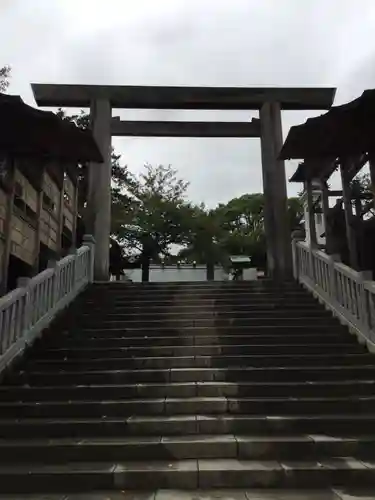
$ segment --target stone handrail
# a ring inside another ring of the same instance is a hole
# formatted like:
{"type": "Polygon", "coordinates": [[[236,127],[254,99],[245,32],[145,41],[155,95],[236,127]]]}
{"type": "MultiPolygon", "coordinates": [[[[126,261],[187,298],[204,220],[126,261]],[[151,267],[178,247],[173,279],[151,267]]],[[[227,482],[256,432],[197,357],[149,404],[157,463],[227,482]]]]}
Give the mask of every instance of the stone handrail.
{"type": "Polygon", "coordinates": [[[370,350],[375,352],[375,282],[371,280],[371,275],[368,271],[358,272],[340,262],[338,257],[329,255],[322,251],[311,247],[305,242],[293,240],[293,263],[294,277],[308,289],[345,324],[358,336],[360,341],[367,344],[370,350]]]}
{"type": "Polygon", "coordinates": [[[48,268],[31,279],[22,278],[17,289],[0,298],[0,372],[22,352],[27,345],[31,344],[44,328],[46,328],[58,312],[65,308],[87,284],[93,281],[93,271],[95,246],[92,236],[85,236],[81,247],[75,252],[55,263],[50,264],[48,268]]]}

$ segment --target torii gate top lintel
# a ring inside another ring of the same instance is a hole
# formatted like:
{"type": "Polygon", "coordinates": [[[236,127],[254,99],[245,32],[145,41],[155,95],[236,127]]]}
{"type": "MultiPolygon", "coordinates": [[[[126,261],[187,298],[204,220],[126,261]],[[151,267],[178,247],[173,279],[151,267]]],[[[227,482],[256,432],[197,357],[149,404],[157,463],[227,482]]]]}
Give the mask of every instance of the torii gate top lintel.
{"type": "Polygon", "coordinates": [[[154,109],[205,109],[228,110],[243,110],[260,109],[265,102],[278,102],[281,109],[290,110],[321,110],[328,109],[332,106],[336,90],[335,88],[321,87],[230,87],[146,86],[87,85],[51,84],[41,84],[33,83],[32,88],[36,102],[40,106],[89,107],[93,100],[102,99],[107,99],[113,108],[154,109]]]}

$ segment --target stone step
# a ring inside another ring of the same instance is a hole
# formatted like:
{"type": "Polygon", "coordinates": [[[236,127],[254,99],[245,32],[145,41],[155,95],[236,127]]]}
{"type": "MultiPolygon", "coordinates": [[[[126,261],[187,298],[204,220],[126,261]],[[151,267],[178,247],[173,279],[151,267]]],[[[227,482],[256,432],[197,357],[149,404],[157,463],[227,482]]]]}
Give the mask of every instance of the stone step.
{"type": "Polygon", "coordinates": [[[306,296],[310,295],[304,287],[297,285],[267,286],[247,285],[238,286],[234,283],[229,283],[225,286],[190,286],[187,284],[180,287],[158,287],[160,288],[146,286],[132,287],[101,287],[89,286],[80,297],[85,298],[95,295],[105,294],[115,296],[121,296],[125,294],[137,295],[147,293],[151,294],[166,293],[178,296],[184,296],[193,293],[235,293],[240,294],[244,293],[263,294],[274,294],[280,296],[286,293],[291,292],[306,296]]]}
{"type": "Polygon", "coordinates": [[[94,318],[100,321],[135,321],[140,319],[144,319],[149,321],[172,320],[177,318],[190,319],[210,319],[215,318],[232,319],[234,315],[238,319],[251,317],[260,318],[267,316],[291,319],[295,317],[316,318],[331,318],[332,314],[326,310],[316,309],[299,309],[265,308],[248,308],[234,311],[208,307],[202,310],[195,308],[185,311],[177,310],[173,307],[151,311],[147,310],[149,308],[139,308],[139,310],[132,309],[128,312],[121,309],[106,311],[102,309],[91,312],[88,308],[87,312],[83,311],[78,312],[69,319],[82,320],[82,322],[94,318]]]}
{"type": "Polygon", "coordinates": [[[91,371],[120,370],[156,368],[156,369],[191,368],[271,367],[316,366],[324,367],[334,365],[344,366],[349,365],[358,366],[362,364],[375,366],[375,356],[369,353],[339,354],[271,354],[267,355],[263,353],[256,355],[208,355],[186,356],[155,356],[133,357],[85,358],[39,359],[31,359],[24,365],[25,369],[33,371],[53,370],[62,371],[75,371],[79,368],[83,371],[91,371]]]}
{"type": "Polygon", "coordinates": [[[277,415],[273,416],[225,414],[215,415],[162,415],[134,416],[118,418],[96,418],[92,416],[88,418],[36,418],[0,419],[0,436],[2,440],[76,438],[142,436],[161,436],[232,434],[270,437],[270,436],[323,435],[334,440],[345,436],[357,438],[361,436],[373,435],[375,423],[375,414],[343,414],[326,415],[277,415]]]}
{"type": "Polygon", "coordinates": [[[195,490],[160,489],[153,491],[141,491],[127,490],[126,493],[116,490],[84,493],[62,494],[49,494],[45,497],[43,493],[20,496],[16,494],[0,495],[0,500],[214,500],[331,500],[373,500],[373,490],[353,487],[343,487],[345,488],[305,489],[267,488],[259,489],[255,488],[247,489],[229,489],[225,488],[221,489],[199,489],[195,490]]]}
{"type": "MultiPolygon", "coordinates": [[[[198,318],[169,318],[150,320],[143,318],[128,320],[114,320],[103,318],[95,320],[95,318],[83,317],[76,321],[72,318],[68,319],[60,323],[61,328],[65,328],[100,329],[122,328],[133,329],[137,328],[152,330],[171,328],[177,329],[185,327],[205,327],[214,328],[223,327],[231,330],[236,327],[257,327],[262,326],[268,328],[281,325],[285,328],[292,326],[303,328],[306,324],[306,319],[303,317],[278,317],[265,314],[263,316],[236,318],[227,318],[213,317],[208,319],[198,318]]],[[[309,323],[311,327],[321,326],[326,328],[338,326],[337,320],[332,317],[314,317],[309,319],[309,323]]]]}
{"type": "Polygon", "coordinates": [[[259,333],[223,335],[182,335],[176,336],[172,334],[165,336],[160,336],[153,333],[151,337],[147,334],[134,336],[123,330],[115,330],[115,335],[112,329],[109,333],[100,335],[84,332],[57,334],[53,331],[49,336],[45,335],[42,340],[38,340],[34,345],[35,351],[39,352],[43,350],[58,349],[88,350],[93,349],[108,349],[135,348],[140,347],[149,349],[152,341],[152,348],[175,346],[179,347],[200,346],[217,347],[215,346],[235,347],[239,345],[276,345],[283,346],[304,345],[313,347],[320,344],[335,345],[342,344],[358,348],[356,337],[350,335],[346,332],[340,333],[315,333],[301,334],[301,330],[294,330],[288,333],[272,335],[259,333]]]}
{"type": "Polygon", "coordinates": [[[108,462],[112,461],[169,460],[203,459],[218,458],[246,460],[293,460],[303,457],[306,461],[328,458],[354,456],[363,460],[375,458],[375,436],[329,438],[331,437],[322,435],[272,436],[268,437],[262,436],[240,435],[226,434],[228,435],[202,435],[158,436],[148,437],[142,436],[107,438],[79,438],[47,440],[9,440],[0,442],[0,463],[8,464],[35,463],[63,464],[67,462],[83,461],[108,462]]]}
{"type": "MultiPolygon", "coordinates": [[[[121,311],[125,312],[137,309],[152,311],[179,310],[183,310],[188,311],[192,309],[225,310],[231,309],[237,311],[246,309],[250,311],[257,310],[267,310],[271,309],[281,310],[286,309],[290,311],[303,309],[307,310],[324,311],[325,309],[321,304],[313,299],[298,298],[294,297],[290,299],[281,299],[277,300],[271,298],[262,300],[237,297],[225,299],[210,299],[200,298],[183,300],[155,298],[155,300],[136,300],[135,298],[127,300],[120,300],[104,298],[94,300],[80,301],[75,302],[69,307],[69,311],[75,313],[82,308],[85,311],[93,310],[100,304],[101,310],[114,312],[121,311]]],[[[97,310],[94,314],[98,313],[97,310]]]]}
{"type": "Polygon", "coordinates": [[[118,300],[131,298],[138,299],[150,299],[156,296],[159,298],[172,298],[182,300],[189,298],[201,297],[213,299],[217,298],[238,297],[256,297],[259,299],[266,297],[284,298],[287,297],[310,297],[305,291],[297,288],[286,288],[283,290],[270,289],[259,290],[248,288],[228,288],[216,289],[212,288],[200,289],[189,288],[182,290],[166,290],[168,289],[152,290],[147,288],[135,290],[128,289],[118,290],[88,290],[83,299],[96,299],[101,296],[105,295],[107,299],[113,297],[118,300]]]}
{"type": "Polygon", "coordinates": [[[205,336],[209,336],[219,338],[222,336],[253,335],[297,335],[301,337],[310,334],[337,334],[342,333],[348,336],[348,329],[337,322],[326,324],[316,324],[309,322],[309,325],[286,325],[282,324],[274,325],[266,325],[240,326],[236,325],[228,326],[215,325],[200,327],[202,326],[186,326],[182,325],[178,327],[167,325],[150,324],[148,327],[126,324],[120,327],[116,327],[112,325],[106,326],[99,324],[79,328],[74,325],[71,329],[63,328],[55,328],[56,334],[64,333],[68,337],[81,338],[94,337],[130,337],[138,335],[151,339],[156,336],[165,336],[169,335],[174,337],[205,336]]]}
{"type": "Polygon", "coordinates": [[[326,459],[314,462],[262,461],[227,459],[174,460],[160,461],[109,463],[93,462],[70,462],[63,464],[40,465],[36,464],[22,464],[15,466],[0,466],[0,489],[2,493],[28,493],[32,491],[49,492],[51,493],[65,491],[68,485],[70,491],[83,492],[99,490],[152,489],[166,488],[170,489],[225,488],[319,488],[353,486],[360,484],[362,487],[375,485],[375,470],[372,462],[356,460],[353,456],[334,459],[326,459]]]}
{"type": "Polygon", "coordinates": [[[269,279],[250,280],[243,280],[235,281],[231,280],[223,281],[191,281],[169,282],[123,282],[119,281],[101,282],[95,282],[88,290],[96,289],[103,290],[111,289],[120,290],[124,288],[136,290],[139,289],[167,289],[184,290],[189,287],[198,288],[217,288],[221,289],[226,288],[234,288],[239,289],[243,288],[262,289],[271,288],[281,290],[285,288],[293,288],[303,290],[302,286],[294,280],[284,281],[281,285],[269,279]]]}
{"type": "Polygon", "coordinates": [[[307,308],[314,306],[321,310],[325,309],[314,297],[302,296],[297,294],[281,296],[276,295],[260,296],[258,294],[250,295],[251,294],[214,296],[202,296],[199,294],[184,296],[161,295],[157,294],[154,297],[140,296],[133,295],[128,297],[114,296],[104,296],[100,296],[88,298],[84,300],[80,298],[70,306],[70,310],[76,310],[82,305],[86,310],[90,307],[94,307],[99,304],[106,310],[113,307],[115,309],[122,307],[128,308],[133,307],[140,307],[144,309],[149,307],[158,308],[174,307],[199,308],[205,307],[210,308],[224,308],[237,307],[239,308],[249,306],[257,308],[270,307],[277,307],[279,308],[293,306],[297,309],[306,307],[307,308]]]}
{"type": "Polygon", "coordinates": [[[86,348],[76,347],[68,349],[64,348],[49,349],[47,348],[36,350],[30,353],[32,359],[38,359],[43,358],[44,360],[61,359],[85,359],[139,357],[150,356],[210,356],[257,355],[294,354],[297,356],[305,354],[320,354],[327,355],[331,353],[350,354],[366,354],[366,348],[356,343],[352,343],[292,344],[262,344],[214,345],[154,345],[118,347],[91,347],[89,343],[86,348]]]}
{"type": "Polygon", "coordinates": [[[224,290],[229,289],[233,290],[274,291],[280,293],[285,290],[295,290],[306,294],[306,289],[299,283],[292,280],[288,282],[278,283],[273,283],[262,280],[240,280],[238,281],[228,280],[226,281],[209,281],[163,282],[124,282],[114,281],[102,283],[94,283],[85,289],[84,294],[99,292],[123,293],[129,291],[136,293],[140,291],[166,291],[178,293],[183,293],[187,290],[224,290]]]}
{"type": "Polygon", "coordinates": [[[84,371],[22,371],[13,373],[9,378],[9,384],[14,385],[24,384],[37,385],[71,385],[141,383],[158,382],[162,383],[179,382],[203,382],[212,381],[243,382],[247,381],[258,382],[286,382],[327,380],[331,381],[344,380],[370,380],[375,379],[375,364],[368,366],[352,366],[348,365],[330,366],[258,367],[244,368],[240,367],[222,368],[185,368],[163,369],[111,370],[82,372],[84,371]]]}
{"type": "Polygon", "coordinates": [[[314,312],[326,311],[323,306],[314,300],[310,300],[303,302],[298,302],[297,305],[291,301],[289,302],[269,301],[241,302],[237,303],[233,301],[228,303],[223,302],[218,305],[216,302],[200,300],[195,304],[188,303],[171,302],[164,303],[156,300],[146,304],[133,302],[118,304],[109,302],[103,306],[101,305],[100,311],[92,310],[92,303],[83,302],[79,304],[72,304],[71,309],[75,312],[98,314],[102,311],[108,313],[136,313],[140,312],[150,314],[154,312],[162,312],[169,311],[185,313],[194,312],[204,312],[213,308],[222,313],[234,313],[246,311],[252,311],[263,310],[267,311],[284,310],[292,311],[297,310],[316,311],[314,312]]]}
{"type": "Polygon", "coordinates": [[[375,413],[375,396],[366,396],[356,397],[348,397],[284,398],[206,397],[177,398],[171,397],[154,399],[150,398],[140,399],[84,401],[74,401],[4,402],[0,402],[0,418],[87,418],[95,416],[103,418],[110,417],[124,417],[133,415],[226,414],[281,415],[307,415],[334,414],[338,412],[344,412],[348,414],[369,413],[375,413]]]}
{"type": "Polygon", "coordinates": [[[361,382],[348,380],[333,382],[321,381],[311,382],[291,382],[287,383],[277,382],[270,383],[232,382],[193,382],[162,384],[151,383],[145,384],[140,384],[68,386],[0,386],[0,401],[50,401],[54,400],[65,401],[104,400],[108,398],[116,400],[140,398],[191,397],[232,397],[236,396],[245,397],[315,397],[366,396],[375,395],[375,379],[361,382]]]}

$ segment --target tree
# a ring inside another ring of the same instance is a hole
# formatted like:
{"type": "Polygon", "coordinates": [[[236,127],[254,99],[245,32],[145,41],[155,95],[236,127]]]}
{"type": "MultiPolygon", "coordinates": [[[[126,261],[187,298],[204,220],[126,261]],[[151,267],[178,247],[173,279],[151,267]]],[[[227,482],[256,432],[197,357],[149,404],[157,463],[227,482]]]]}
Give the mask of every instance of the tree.
{"type": "Polygon", "coordinates": [[[168,253],[171,244],[177,244],[182,245],[188,241],[192,211],[191,205],[185,200],[188,183],[177,177],[177,172],[170,166],[159,165],[155,167],[146,163],[145,171],[137,176],[130,175],[132,181],[125,186],[115,187],[112,208],[113,232],[130,251],[140,251],[142,238],[147,234],[152,237],[160,253],[168,253]]]}
{"type": "MultiPolygon", "coordinates": [[[[254,266],[262,268],[266,267],[266,241],[264,229],[264,195],[260,193],[254,193],[252,194],[246,194],[240,197],[231,200],[226,204],[220,204],[216,210],[217,215],[221,221],[224,231],[221,236],[220,245],[228,255],[246,255],[251,257],[254,266]]],[[[299,198],[292,198],[288,200],[288,209],[289,227],[291,232],[299,226],[303,216],[303,210],[299,198]]]]}
{"type": "Polygon", "coordinates": [[[11,67],[7,65],[6,65],[1,68],[0,69],[0,92],[5,92],[7,89],[9,85],[9,79],[11,75],[11,67]]]}
{"type": "MultiPolygon", "coordinates": [[[[132,174],[126,165],[121,164],[121,156],[112,149],[112,207],[111,228],[112,236],[120,242],[127,255],[141,252],[145,235],[151,236],[160,253],[167,253],[171,244],[185,244],[190,229],[189,222],[191,214],[191,209],[185,198],[188,183],[177,177],[177,172],[170,166],[159,165],[155,167],[151,165],[145,165],[145,171],[138,175],[132,174]]],[[[61,108],[57,114],[64,120],[72,121],[78,126],[85,129],[90,127],[89,115],[83,111],[75,115],[67,115],[61,108]]],[[[87,189],[87,167],[83,165],[80,173],[81,197],[81,206],[86,199],[87,189]]]]}

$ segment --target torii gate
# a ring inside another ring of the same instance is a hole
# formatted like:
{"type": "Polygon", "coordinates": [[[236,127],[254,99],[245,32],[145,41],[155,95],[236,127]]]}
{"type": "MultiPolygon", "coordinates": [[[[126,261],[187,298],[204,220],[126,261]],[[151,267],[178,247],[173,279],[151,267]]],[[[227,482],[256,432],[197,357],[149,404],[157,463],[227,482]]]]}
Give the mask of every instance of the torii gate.
{"type": "Polygon", "coordinates": [[[289,88],[267,87],[261,88],[231,87],[183,87],[137,86],[72,85],[56,84],[32,84],[35,100],[39,106],[59,107],[90,108],[91,124],[94,136],[104,158],[104,164],[90,164],[88,207],[93,219],[93,233],[96,241],[95,280],[107,280],[109,273],[109,243],[111,216],[111,136],[228,137],[261,137],[261,146],[263,185],[265,200],[265,228],[267,247],[268,274],[272,277],[286,279],[292,276],[291,246],[287,215],[287,193],[284,161],[277,159],[283,143],[282,133],[281,110],[325,110],[332,106],[336,88],[289,88]],[[248,122],[219,122],[123,121],[112,118],[112,108],[157,109],[259,110],[259,118],[248,122]]]}

